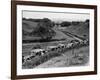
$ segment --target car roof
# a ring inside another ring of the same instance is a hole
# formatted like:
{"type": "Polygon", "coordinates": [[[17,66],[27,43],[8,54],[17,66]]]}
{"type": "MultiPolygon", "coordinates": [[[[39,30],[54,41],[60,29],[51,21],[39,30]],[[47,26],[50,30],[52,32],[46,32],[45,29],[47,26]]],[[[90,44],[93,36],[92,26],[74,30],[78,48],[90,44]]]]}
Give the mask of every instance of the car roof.
{"type": "Polygon", "coordinates": [[[46,48],[56,48],[58,46],[49,46],[46,48]]]}
{"type": "Polygon", "coordinates": [[[44,51],[44,49],[35,49],[31,50],[31,52],[37,52],[44,51]]]}

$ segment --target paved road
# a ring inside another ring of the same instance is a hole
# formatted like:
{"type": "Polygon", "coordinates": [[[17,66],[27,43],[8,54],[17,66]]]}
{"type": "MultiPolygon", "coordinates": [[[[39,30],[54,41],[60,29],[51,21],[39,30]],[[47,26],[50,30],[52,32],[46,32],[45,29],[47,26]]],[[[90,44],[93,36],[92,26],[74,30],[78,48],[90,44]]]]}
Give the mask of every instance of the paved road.
{"type": "Polygon", "coordinates": [[[70,33],[66,31],[62,31],[63,33],[79,41],[83,41],[85,39],[74,34],[70,33]]]}

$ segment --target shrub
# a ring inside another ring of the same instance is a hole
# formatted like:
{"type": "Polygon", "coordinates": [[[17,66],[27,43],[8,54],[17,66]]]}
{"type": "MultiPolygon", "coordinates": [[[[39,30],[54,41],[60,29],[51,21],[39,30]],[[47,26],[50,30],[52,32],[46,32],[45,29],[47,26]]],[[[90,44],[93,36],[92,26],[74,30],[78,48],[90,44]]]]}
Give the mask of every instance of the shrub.
{"type": "Polygon", "coordinates": [[[65,21],[67,22],[62,22],[61,25],[63,27],[70,26],[71,24],[71,22],[69,22],[65,21]]]}

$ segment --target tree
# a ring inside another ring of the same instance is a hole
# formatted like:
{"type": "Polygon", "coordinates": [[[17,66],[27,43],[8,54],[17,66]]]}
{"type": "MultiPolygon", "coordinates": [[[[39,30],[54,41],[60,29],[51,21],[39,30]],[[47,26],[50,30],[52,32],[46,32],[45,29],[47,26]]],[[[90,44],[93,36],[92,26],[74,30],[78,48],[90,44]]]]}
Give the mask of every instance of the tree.
{"type": "Polygon", "coordinates": [[[89,28],[89,26],[90,20],[88,19],[84,22],[86,23],[88,28],[89,28]]]}
{"type": "Polygon", "coordinates": [[[77,25],[81,22],[78,21],[72,21],[72,25],[77,25]]]}
{"type": "Polygon", "coordinates": [[[89,23],[89,19],[88,18],[85,22],[89,23]]]}
{"type": "Polygon", "coordinates": [[[63,27],[66,27],[71,25],[71,22],[70,22],[65,21],[61,23],[62,28],[63,27]]]}
{"type": "Polygon", "coordinates": [[[47,18],[45,18],[40,22],[39,22],[37,26],[33,32],[33,34],[37,34],[36,35],[41,37],[41,39],[48,40],[52,39],[53,35],[54,37],[56,33],[55,32],[52,28],[53,26],[53,24],[51,20],[47,18]]]}

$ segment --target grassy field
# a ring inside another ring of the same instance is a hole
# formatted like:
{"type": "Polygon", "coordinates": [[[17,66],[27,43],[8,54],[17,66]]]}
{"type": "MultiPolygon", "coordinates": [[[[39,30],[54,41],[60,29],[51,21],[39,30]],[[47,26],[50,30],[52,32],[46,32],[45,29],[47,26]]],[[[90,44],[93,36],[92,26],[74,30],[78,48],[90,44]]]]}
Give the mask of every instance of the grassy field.
{"type": "Polygon", "coordinates": [[[86,38],[89,39],[89,28],[87,23],[81,23],[77,25],[71,25],[65,29],[64,30],[73,34],[79,35],[80,37],[84,37],[85,34],[86,36],[86,38]]]}

